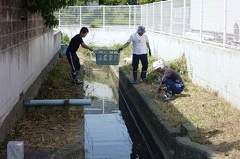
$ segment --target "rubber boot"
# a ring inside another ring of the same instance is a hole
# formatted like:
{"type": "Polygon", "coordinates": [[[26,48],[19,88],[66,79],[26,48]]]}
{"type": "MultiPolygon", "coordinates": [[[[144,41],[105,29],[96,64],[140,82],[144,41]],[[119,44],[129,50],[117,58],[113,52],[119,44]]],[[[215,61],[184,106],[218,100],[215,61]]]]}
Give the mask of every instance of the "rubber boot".
{"type": "Polygon", "coordinates": [[[148,73],[146,71],[142,71],[141,74],[141,78],[143,81],[146,77],[146,73],[148,73]]]}
{"type": "Polygon", "coordinates": [[[72,77],[74,80],[77,79],[78,75],[78,71],[74,71],[73,73],[72,71],[72,77]]]}
{"type": "Polygon", "coordinates": [[[137,82],[137,71],[133,71],[133,80],[132,84],[136,84],[137,82]]]}

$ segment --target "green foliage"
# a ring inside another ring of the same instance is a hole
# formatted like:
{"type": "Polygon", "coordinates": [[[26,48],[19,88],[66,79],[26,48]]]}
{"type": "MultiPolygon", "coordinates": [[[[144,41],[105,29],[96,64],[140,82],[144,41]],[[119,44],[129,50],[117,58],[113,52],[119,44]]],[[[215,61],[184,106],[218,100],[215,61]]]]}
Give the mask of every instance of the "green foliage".
{"type": "Polygon", "coordinates": [[[70,41],[69,37],[65,34],[63,34],[62,37],[62,44],[67,44],[68,45],[70,41]]]}
{"type": "MultiPolygon", "coordinates": [[[[169,67],[173,69],[180,74],[180,75],[183,79],[185,81],[189,81],[187,68],[187,64],[186,59],[184,53],[182,56],[177,59],[170,61],[165,61],[164,63],[166,67],[169,67]]],[[[155,57],[150,57],[149,60],[149,73],[145,81],[147,83],[154,83],[152,82],[156,83],[158,78],[160,75],[160,74],[153,70],[152,67],[153,62],[157,60],[157,59],[153,58],[155,57]]]]}
{"type": "Polygon", "coordinates": [[[147,4],[155,2],[166,1],[164,0],[141,0],[141,4],[147,4]]]}
{"type": "MultiPolygon", "coordinates": [[[[187,68],[187,64],[185,56],[185,54],[181,54],[183,55],[177,59],[170,61],[165,61],[164,63],[166,67],[174,68],[173,69],[180,74],[184,81],[189,81],[187,68]]],[[[144,83],[149,84],[157,84],[157,80],[160,75],[157,71],[154,71],[152,67],[154,61],[159,60],[159,58],[156,58],[152,56],[150,57],[149,55],[148,60],[148,73],[147,77],[144,81],[144,83]]],[[[131,43],[130,46],[126,48],[121,52],[121,56],[124,57],[130,57],[132,54],[132,50],[131,52],[132,47],[131,43]]],[[[129,73],[130,75],[132,72],[132,65],[130,64],[124,67],[124,71],[129,73]]],[[[122,47],[121,46],[121,45],[117,47],[118,48],[122,47]]]]}
{"type": "Polygon", "coordinates": [[[38,96],[39,99],[47,99],[45,98],[52,99],[67,99],[74,98],[74,93],[76,92],[70,91],[66,91],[66,88],[70,89],[68,90],[73,90],[76,86],[72,83],[71,79],[72,79],[68,62],[67,62],[66,58],[63,58],[59,60],[62,62],[57,63],[57,65],[49,72],[47,77],[44,80],[39,91],[38,96]]]}
{"type": "Polygon", "coordinates": [[[85,4],[85,2],[81,0],[77,0],[75,5],[78,6],[84,6],[85,4]]]}
{"type": "Polygon", "coordinates": [[[104,5],[117,5],[121,3],[123,1],[121,0],[104,0],[104,5]]]}
{"type": "Polygon", "coordinates": [[[92,23],[89,25],[89,28],[97,28],[98,26],[96,24],[92,23]]]}
{"type": "Polygon", "coordinates": [[[60,9],[70,5],[73,5],[77,2],[74,0],[60,0],[62,1],[56,0],[29,0],[27,6],[28,11],[29,11],[32,13],[41,13],[41,15],[45,21],[45,26],[47,26],[50,28],[54,27],[58,25],[58,21],[56,17],[54,16],[54,12],[60,9]]]}
{"type": "Polygon", "coordinates": [[[171,68],[172,68],[178,72],[186,82],[188,79],[187,63],[186,61],[185,54],[183,54],[180,58],[172,61],[166,62],[166,64],[165,65],[171,68]]]}
{"type": "Polygon", "coordinates": [[[76,0],[76,1],[75,5],[78,6],[86,6],[87,4],[87,2],[93,2],[95,0],[76,0]]]}
{"type": "Polygon", "coordinates": [[[157,71],[154,71],[150,72],[147,76],[147,78],[143,81],[148,84],[154,83],[157,84],[157,80],[159,77],[159,73],[157,71]]]}

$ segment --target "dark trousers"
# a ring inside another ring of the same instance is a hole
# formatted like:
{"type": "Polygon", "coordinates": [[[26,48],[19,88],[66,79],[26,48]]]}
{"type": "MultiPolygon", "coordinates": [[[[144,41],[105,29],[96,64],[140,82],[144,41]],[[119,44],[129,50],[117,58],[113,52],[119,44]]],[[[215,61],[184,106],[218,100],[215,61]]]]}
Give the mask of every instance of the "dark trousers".
{"type": "Polygon", "coordinates": [[[142,65],[141,78],[144,79],[146,78],[146,75],[148,67],[148,59],[147,54],[143,54],[139,55],[133,54],[132,61],[133,73],[133,77],[135,81],[137,77],[137,72],[139,64],[139,62],[140,60],[142,65]]]}
{"type": "Polygon", "coordinates": [[[166,83],[168,93],[173,94],[171,95],[179,94],[183,91],[184,87],[184,84],[182,83],[178,83],[168,79],[167,78],[166,83]]]}
{"type": "Polygon", "coordinates": [[[74,80],[77,79],[78,75],[78,71],[80,70],[80,62],[78,57],[76,53],[77,52],[67,52],[66,55],[69,63],[71,67],[72,72],[72,76],[74,80]]]}

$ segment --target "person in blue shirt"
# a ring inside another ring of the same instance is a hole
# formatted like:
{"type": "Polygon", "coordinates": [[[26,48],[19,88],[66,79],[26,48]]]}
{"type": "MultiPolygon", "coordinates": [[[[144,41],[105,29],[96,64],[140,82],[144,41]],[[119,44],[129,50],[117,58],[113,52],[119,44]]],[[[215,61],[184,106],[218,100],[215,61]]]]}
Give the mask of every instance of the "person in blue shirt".
{"type": "Polygon", "coordinates": [[[178,73],[174,70],[171,68],[165,67],[162,58],[161,60],[155,61],[153,64],[153,69],[162,74],[163,74],[163,77],[160,77],[158,80],[159,85],[158,92],[159,93],[163,90],[165,91],[167,96],[165,100],[170,100],[175,98],[175,94],[179,94],[183,91],[184,87],[184,84],[182,79],[178,73]]]}
{"type": "Polygon", "coordinates": [[[83,82],[78,77],[78,73],[80,69],[80,62],[78,57],[76,53],[80,45],[84,48],[89,49],[91,51],[93,51],[93,49],[89,46],[84,43],[83,38],[87,35],[89,31],[87,27],[82,27],[79,34],[75,35],[71,40],[67,49],[66,54],[68,61],[71,67],[72,72],[73,82],[77,84],[82,84],[83,82]]]}

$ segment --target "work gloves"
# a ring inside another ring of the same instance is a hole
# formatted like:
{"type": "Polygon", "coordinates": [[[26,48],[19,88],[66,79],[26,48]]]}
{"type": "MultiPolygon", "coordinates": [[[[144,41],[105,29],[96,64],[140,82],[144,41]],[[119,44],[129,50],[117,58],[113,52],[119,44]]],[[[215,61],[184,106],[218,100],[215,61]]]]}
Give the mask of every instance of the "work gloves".
{"type": "Polygon", "coordinates": [[[118,53],[119,53],[124,49],[120,48],[118,49],[118,53]]]}
{"type": "MultiPolygon", "coordinates": [[[[124,49],[120,48],[118,49],[118,53],[119,53],[124,49]]],[[[149,56],[151,56],[151,49],[149,49],[149,56]]]]}

